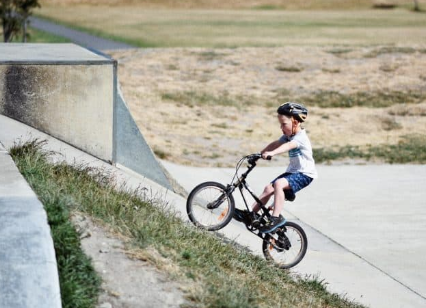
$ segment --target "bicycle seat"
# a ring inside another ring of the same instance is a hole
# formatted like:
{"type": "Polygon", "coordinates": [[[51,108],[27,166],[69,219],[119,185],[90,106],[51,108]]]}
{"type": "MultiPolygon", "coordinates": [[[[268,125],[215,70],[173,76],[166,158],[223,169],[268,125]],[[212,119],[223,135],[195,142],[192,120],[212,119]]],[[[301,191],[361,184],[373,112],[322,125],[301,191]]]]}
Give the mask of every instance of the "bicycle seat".
{"type": "Polygon", "coordinates": [[[286,200],[291,202],[295,200],[296,196],[293,191],[292,189],[284,189],[285,198],[286,200]]]}

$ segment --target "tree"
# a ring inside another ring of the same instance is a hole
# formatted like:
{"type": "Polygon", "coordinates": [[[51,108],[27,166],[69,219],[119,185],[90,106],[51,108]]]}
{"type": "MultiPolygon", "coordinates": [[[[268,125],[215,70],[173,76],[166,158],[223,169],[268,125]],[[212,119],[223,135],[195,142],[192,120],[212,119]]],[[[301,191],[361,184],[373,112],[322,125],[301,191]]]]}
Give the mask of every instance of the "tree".
{"type": "Polygon", "coordinates": [[[420,11],[420,9],[419,5],[418,0],[414,0],[414,11],[420,11]]]}
{"type": "Polygon", "coordinates": [[[3,36],[4,42],[10,42],[14,36],[18,34],[23,27],[23,40],[25,41],[27,35],[26,32],[26,26],[29,16],[31,15],[34,8],[40,7],[38,0],[0,0],[0,19],[2,23],[3,29],[3,36]]]}

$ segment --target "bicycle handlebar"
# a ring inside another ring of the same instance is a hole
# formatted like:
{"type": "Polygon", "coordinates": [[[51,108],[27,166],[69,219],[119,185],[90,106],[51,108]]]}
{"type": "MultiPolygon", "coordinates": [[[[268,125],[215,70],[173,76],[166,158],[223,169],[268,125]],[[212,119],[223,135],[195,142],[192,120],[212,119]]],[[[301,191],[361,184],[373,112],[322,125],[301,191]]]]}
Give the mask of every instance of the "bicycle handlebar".
{"type": "MultiPolygon", "coordinates": [[[[258,159],[262,158],[262,154],[258,153],[254,154],[252,154],[247,156],[248,161],[250,164],[254,164],[258,159]]],[[[267,155],[266,160],[271,160],[272,158],[272,156],[268,156],[267,155]]]]}
{"type": "MultiPolygon", "coordinates": [[[[241,180],[238,176],[238,172],[244,161],[247,160],[250,166],[249,167],[247,171],[242,174],[242,178],[245,179],[249,173],[253,170],[256,165],[257,159],[258,161],[261,157],[262,159],[262,154],[258,153],[254,154],[252,154],[242,157],[237,164],[236,169],[236,171],[232,180],[232,184],[238,177],[238,182],[237,186],[241,184],[241,180]]],[[[271,160],[273,156],[267,156],[266,158],[267,160],[271,160]]]]}

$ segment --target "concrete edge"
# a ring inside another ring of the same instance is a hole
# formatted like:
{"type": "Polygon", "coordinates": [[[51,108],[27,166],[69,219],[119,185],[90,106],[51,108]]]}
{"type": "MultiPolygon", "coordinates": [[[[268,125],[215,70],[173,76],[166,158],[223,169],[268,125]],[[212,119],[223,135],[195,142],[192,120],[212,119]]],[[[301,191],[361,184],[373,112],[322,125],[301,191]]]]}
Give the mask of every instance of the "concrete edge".
{"type": "Polygon", "coordinates": [[[60,284],[53,241],[47,219],[47,215],[43,206],[17,168],[13,160],[5,149],[4,145],[0,143],[0,164],[3,175],[0,181],[0,244],[2,248],[0,255],[0,307],[8,308],[35,307],[42,307],[61,308],[60,284]]]}

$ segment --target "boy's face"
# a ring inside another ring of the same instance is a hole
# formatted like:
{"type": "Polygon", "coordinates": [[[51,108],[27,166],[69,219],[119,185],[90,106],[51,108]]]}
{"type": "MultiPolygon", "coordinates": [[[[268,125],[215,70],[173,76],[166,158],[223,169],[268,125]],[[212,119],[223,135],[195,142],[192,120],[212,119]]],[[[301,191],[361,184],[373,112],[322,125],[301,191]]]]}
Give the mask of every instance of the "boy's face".
{"type": "Polygon", "coordinates": [[[291,118],[282,115],[278,115],[278,120],[280,124],[283,134],[287,136],[291,136],[292,134],[292,122],[291,118]]]}

